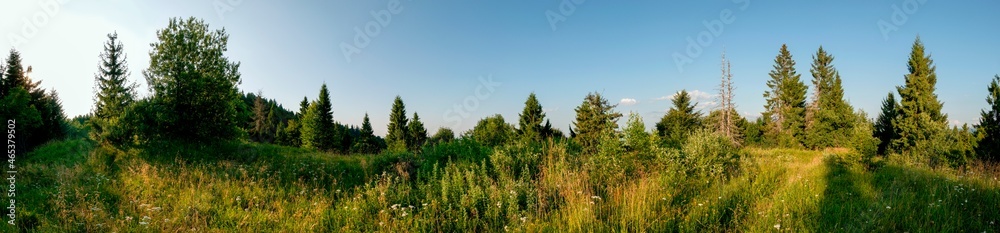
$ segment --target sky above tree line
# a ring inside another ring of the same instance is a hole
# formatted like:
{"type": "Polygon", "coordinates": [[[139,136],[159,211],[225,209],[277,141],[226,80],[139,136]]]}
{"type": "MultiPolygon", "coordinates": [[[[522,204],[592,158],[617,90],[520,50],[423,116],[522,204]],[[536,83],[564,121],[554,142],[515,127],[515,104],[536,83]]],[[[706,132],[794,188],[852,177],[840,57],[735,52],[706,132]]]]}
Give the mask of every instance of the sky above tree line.
{"type": "Polygon", "coordinates": [[[670,97],[682,88],[690,91],[704,113],[714,108],[720,74],[720,56],[724,50],[732,64],[737,110],[752,120],[764,110],[765,83],[781,44],[788,44],[804,82],[811,87],[810,63],[820,45],[835,57],[834,64],[842,76],[847,101],[875,117],[886,94],[905,82],[906,62],[914,39],[919,35],[937,67],[937,93],[952,124],[976,123],[985,104],[986,86],[1000,70],[1000,33],[998,29],[1000,2],[988,0],[953,2],[929,0],[845,1],[792,1],[770,2],[751,0],[695,1],[690,2],[569,0],[533,1],[434,1],[410,0],[334,1],[182,0],[165,2],[112,0],[99,2],[45,0],[37,1],[2,1],[0,48],[15,48],[21,52],[24,63],[33,67],[32,78],[43,81],[42,87],[57,90],[68,116],[87,114],[93,107],[94,76],[107,33],[117,32],[126,49],[132,80],[140,84],[140,96],[149,94],[142,72],[149,64],[149,44],[155,42],[156,31],[165,27],[171,17],[197,17],[230,35],[228,58],[241,63],[242,92],[261,92],[294,112],[303,97],[315,99],[323,82],[330,88],[335,121],[359,126],[365,113],[369,113],[377,135],[385,135],[392,100],[397,94],[403,98],[408,114],[419,113],[430,134],[445,126],[462,133],[486,116],[500,114],[515,124],[528,95],[534,91],[553,125],[566,132],[587,92],[598,92],[618,104],[619,113],[639,112],[649,128],[670,108],[670,97]]]}

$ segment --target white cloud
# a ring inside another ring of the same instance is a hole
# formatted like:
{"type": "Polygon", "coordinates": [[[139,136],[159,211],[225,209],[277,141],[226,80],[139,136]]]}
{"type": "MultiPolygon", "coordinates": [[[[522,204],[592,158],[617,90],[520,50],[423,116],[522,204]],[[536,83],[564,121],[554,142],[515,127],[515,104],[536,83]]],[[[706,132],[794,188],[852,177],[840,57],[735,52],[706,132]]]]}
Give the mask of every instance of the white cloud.
{"type": "Polygon", "coordinates": [[[637,104],[639,102],[635,99],[631,98],[624,98],[620,100],[619,104],[625,106],[629,106],[637,104]]]}
{"type": "MultiPolygon", "coordinates": [[[[688,91],[688,93],[693,102],[704,102],[713,101],[716,97],[716,95],[698,90],[688,91]]],[[[681,92],[679,91],[669,95],[660,97],[654,99],[656,100],[672,100],[681,92]]]]}

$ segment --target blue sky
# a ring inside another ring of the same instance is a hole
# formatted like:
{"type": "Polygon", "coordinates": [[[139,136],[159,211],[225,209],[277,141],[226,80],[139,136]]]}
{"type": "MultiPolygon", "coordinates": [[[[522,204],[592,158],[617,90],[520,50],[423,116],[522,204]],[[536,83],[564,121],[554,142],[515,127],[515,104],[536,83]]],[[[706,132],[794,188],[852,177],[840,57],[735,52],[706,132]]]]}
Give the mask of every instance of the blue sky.
{"type": "Polygon", "coordinates": [[[330,85],[335,121],[359,125],[364,114],[370,113],[376,134],[384,135],[392,98],[402,95],[409,113],[418,112],[431,133],[443,125],[464,132],[481,118],[498,113],[514,123],[528,94],[535,91],[553,124],[566,130],[585,94],[598,91],[613,102],[621,102],[618,112],[638,112],[650,128],[670,106],[669,96],[682,89],[692,90],[706,112],[711,109],[720,75],[720,55],[724,49],[732,63],[738,111],[753,119],[763,112],[765,84],[781,43],[789,46],[804,81],[809,85],[811,56],[820,45],[836,57],[834,64],[843,77],[846,98],[874,118],[885,95],[903,82],[909,50],[915,37],[919,34],[937,66],[938,96],[953,123],[976,123],[985,104],[986,86],[1000,68],[999,2],[986,0],[954,2],[931,0],[827,1],[776,1],[742,0],[708,1],[528,1],[433,1],[423,0],[325,1],[193,0],[171,1],[23,1],[1,0],[4,11],[0,16],[1,48],[17,47],[27,65],[35,67],[31,77],[58,91],[68,116],[81,115],[92,109],[93,78],[106,34],[117,30],[128,54],[133,79],[140,84],[142,95],[147,93],[141,71],[148,66],[149,45],[171,17],[199,17],[215,28],[225,28],[230,36],[228,58],[242,63],[242,91],[261,91],[293,111],[304,96],[314,100],[322,83],[330,85]],[[356,29],[373,31],[366,46],[356,46],[361,53],[345,56],[342,44],[355,46],[356,29]],[[691,58],[679,67],[675,54],[691,58]],[[689,37],[701,51],[689,49],[689,37]]]}

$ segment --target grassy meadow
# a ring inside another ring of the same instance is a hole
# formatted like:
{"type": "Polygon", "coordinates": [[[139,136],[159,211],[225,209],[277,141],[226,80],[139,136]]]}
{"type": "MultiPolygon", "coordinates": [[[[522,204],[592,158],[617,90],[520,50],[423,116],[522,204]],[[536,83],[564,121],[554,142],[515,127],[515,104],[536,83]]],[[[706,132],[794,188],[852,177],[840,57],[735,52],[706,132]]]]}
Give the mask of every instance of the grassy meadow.
{"type": "MultiPolygon", "coordinates": [[[[734,231],[763,232],[1000,232],[1000,171],[990,166],[974,166],[964,170],[937,170],[879,159],[865,163],[851,151],[831,149],[822,151],[746,148],[736,152],[739,156],[720,173],[695,172],[678,164],[682,153],[668,151],[654,157],[623,154],[610,162],[599,162],[566,143],[516,143],[491,149],[468,139],[426,147],[421,154],[333,155],[298,148],[252,143],[234,143],[210,146],[171,143],[123,150],[97,145],[82,138],[51,142],[25,157],[18,175],[18,225],[25,230],[43,232],[234,232],[250,229],[261,232],[351,232],[362,231],[407,232],[717,232],[734,231]]],[[[18,231],[5,223],[0,232],[18,231]]]]}

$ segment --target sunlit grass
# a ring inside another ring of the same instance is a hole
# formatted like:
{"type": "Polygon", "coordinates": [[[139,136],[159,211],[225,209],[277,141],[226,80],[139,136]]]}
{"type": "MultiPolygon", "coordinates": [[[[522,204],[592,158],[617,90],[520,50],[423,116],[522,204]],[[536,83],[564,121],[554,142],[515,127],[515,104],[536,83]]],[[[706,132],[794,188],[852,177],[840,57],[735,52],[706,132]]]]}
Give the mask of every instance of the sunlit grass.
{"type": "MultiPolygon", "coordinates": [[[[942,170],[886,164],[873,167],[862,165],[846,150],[812,151],[746,148],[738,169],[723,177],[697,177],[687,175],[667,160],[635,159],[636,172],[606,186],[586,157],[567,151],[565,144],[531,145],[521,144],[495,149],[485,148],[473,142],[461,141],[427,149],[423,155],[398,154],[341,156],[288,147],[240,143],[212,146],[173,144],[140,149],[121,150],[95,146],[81,139],[50,143],[26,157],[20,175],[18,225],[45,232],[143,232],[151,230],[173,232],[229,232],[247,229],[266,232],[367,231],[407,232],[556,231],[711,231],[868,232],[875,231],[946,232],[955,231],[994,232],[1000,230],[1000,186],[994,166],[977,166],[964,170],[942,170]]],[[[0,231],[13,232],[13,227],[5,224],[0,231]]]]}

